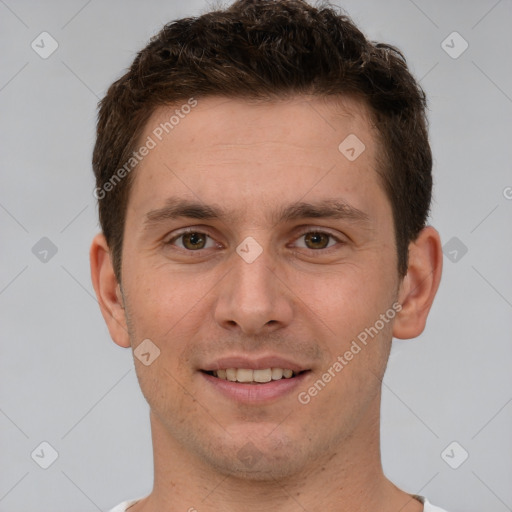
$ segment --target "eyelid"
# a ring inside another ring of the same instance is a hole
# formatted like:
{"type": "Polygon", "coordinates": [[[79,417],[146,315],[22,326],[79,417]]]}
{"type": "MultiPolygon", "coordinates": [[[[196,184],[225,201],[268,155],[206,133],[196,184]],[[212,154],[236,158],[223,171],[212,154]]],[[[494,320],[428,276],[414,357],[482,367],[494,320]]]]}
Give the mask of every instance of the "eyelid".
{"type": "MultiPolygon", "coordinates": [[[[333,246],[322,249],[314,249],[302,248],[311,253],[326,253],[336,249],[338,244],[345,244],[346,241],[325,228],[318,226],[309,225],[307,226],[302,226],[299,232],[295,235],[293,240],[294,242],[304,235],[311,233],[327,235],[339,243],[333,246]]],[[[183,228],[174,233],[174,236],[165,242],[165,245],[174,245],[174,242],[182,236],[189,233],[198,233],[203,234],[218,243],[211,234],[208,233],[208,228],[200,227],[195,227],[191,227],[183,228]]],[[[180,248],[177,248],[190,253],[200,253],[208,249],[199,249],[194,251],[180,248]]]]}
{"type": "Polygon", "coordinates": [[[316,233],[325,234],[337,239],[341,241],[338,236],[322,226],[317,226],[309,225],[300,228],[298,236],[301,236],[308,233],[316,233]]]}
{"type": "Polygon", "coordinates": [[[301,248],[311,253],[318,255],[325,254],[329,252],[338,248],[340,244],[342,245],[347,243],[345,240],[322,227],[312,226],[304,226],[299,232],[294,239],[294,242],[306,234],[312,233],[317,234],[321,234],[329,236],[338,243],[334,245],[323,249],[315,249],[301,248]]]}
{"type": "MultiPolygon", "coordinates": [[[[188,228],[183,228],[175,232],[171,238],[164,242],[164,245],[174,245],[173,243],[182,236],[191,233],[196,233],[203,234],[210,238],[210,239],[215,240],[213,236],[208,233],[208,228],[196,227],[186,227],[188,228]]],[[[194,251],[187,251],[190,252],[199,252],[205,249],[194,251]]]]}

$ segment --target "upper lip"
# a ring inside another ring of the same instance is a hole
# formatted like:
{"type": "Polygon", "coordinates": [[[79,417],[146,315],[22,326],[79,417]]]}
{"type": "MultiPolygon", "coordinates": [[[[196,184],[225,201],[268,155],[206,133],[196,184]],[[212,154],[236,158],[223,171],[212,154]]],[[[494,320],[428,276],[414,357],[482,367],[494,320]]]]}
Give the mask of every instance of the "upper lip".
{"type": "Polygon", "coordinates": [[[220,358],[212,362],[207,364],[201,369],[204,371],[215,371],[221,369],[235,368],[238,369],[251,369],[256,370],[261,369],[276,368],[289,369],[297,373],[310,369],[300,364],[279,356],[274,356],[273,355],[261,357],[233,356],[220,358]]]}

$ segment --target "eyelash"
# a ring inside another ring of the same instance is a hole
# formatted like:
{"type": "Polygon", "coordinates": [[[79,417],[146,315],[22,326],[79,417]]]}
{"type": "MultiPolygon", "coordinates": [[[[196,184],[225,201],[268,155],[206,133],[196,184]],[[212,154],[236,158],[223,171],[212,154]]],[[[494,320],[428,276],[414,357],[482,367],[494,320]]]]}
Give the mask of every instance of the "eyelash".
{"type": "MultiPolygon", "coordinates": [[[[331,233],[320,229],[316,229],[309,227],[307,227],[299,233],[295,240],[299,239],[305,235],[310,234],[319,234],[327,236],[331,239],[335,240],[338,244],[344,245],[347,242],[345,242],[331,233]]],[[[213,240],[213,238],[207,233],[194,228],[186,228],[178,233],[166,242],[165,245],[175,245],[172,243],[187,234],[194,233],[205,235],[213,240]]],[[[336,245],[321,249],[311,249],[305,248],[305,250],[311,253],[321,253],[326,254],[336,249],[336,245]]],[[[183,248],[177,248],[192,254],[197,253],[199,254],[208,249],[191,250],[183,248]]]]}

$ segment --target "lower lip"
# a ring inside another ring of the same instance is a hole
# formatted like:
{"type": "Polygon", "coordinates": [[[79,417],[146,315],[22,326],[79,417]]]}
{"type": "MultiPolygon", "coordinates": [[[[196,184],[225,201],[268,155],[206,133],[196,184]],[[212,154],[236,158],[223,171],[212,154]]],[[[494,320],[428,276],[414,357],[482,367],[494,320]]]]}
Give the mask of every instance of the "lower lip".
{"type": "Polygon", "coordinates": [[[251,384],[235,382],[218,378],[203,372],[200,372],[207,381],[214,386],[216,390],[232,400],[242,403],[259,403],[274,400],[282,397],[290,393],[299,386],[309,372],[305,371],[294,377],[286,379],[284,378],[266,383],[251,384]]]}

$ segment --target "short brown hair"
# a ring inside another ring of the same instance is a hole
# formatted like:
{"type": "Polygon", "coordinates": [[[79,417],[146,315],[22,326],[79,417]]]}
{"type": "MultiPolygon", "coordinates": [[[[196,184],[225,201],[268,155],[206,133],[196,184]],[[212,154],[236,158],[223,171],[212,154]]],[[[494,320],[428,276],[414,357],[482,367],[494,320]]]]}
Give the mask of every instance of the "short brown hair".
{"type": "Polygon", "coordinates": [[[379,135],[380,156],[377,170],[392,207],[400,277],[406,274],[408,259],[408,246],[425,226],[429,212],[432,186],[432,156],[428,140],[425,94],[407,68],[405,57],[394,46],[369,41],[348,17],[329,4],[316,8],[301,0],[238,0],[228,8],[170,22],[139,52],[128,71],[112,84],[99,104],[96,142],[92,161],[98,190],[100,223],[112,254],[114,269],[119,283],[121,278],[121,260],[126,211],[133,173],[113,184],[112,179],[123,163],[129,160],[150,117],[157,107],[211,95],[252,99],[273,99],[298,94],[329,96],[355,95],[363,100],[369,108],[379,135]]]}

